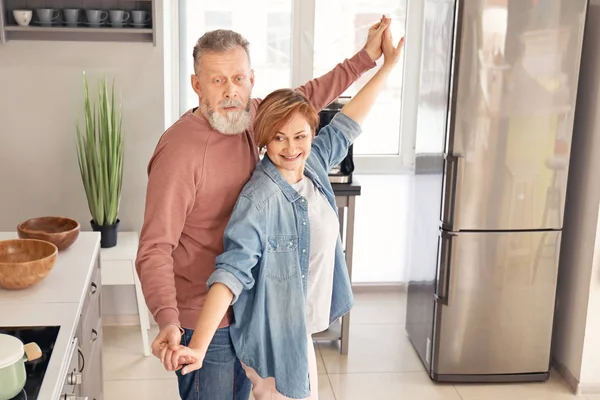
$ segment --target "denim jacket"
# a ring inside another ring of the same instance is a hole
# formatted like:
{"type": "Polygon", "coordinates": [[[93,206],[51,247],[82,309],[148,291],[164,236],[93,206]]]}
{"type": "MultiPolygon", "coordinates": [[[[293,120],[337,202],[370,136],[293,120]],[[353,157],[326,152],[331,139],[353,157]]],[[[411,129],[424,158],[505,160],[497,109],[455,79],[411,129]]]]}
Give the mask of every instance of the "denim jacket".
{"type": "MultiPolygon", "coordinates": [[[[208,287],[217,282],[227,285],[234,295],[233,303],[234,321],[230,327],[230,333],[237,356],[245,364],[255,369],[262,378],[275,377],[277,392],[292,398],[304,398],[310,395],[307,352],[306,302],[310,247],[310,227],[307,201],[287,183],[267,155],[257,165],[252,177],[242,190],[224,234],[224,253],[217,257],[215,271],[208,280],[208,287]]],[[[338,113],[332,120],[313,140],[311,152],[305,164],[305,174],[324,195],[337,213],[334,193],[328,178],[328,171],[346,157],[350,143],[362,132],[360,126],[345,114],[338,113]]],[[[354,303],[341,241],[338,237],[335,253],[334,278],[330,317],[330,324],[348,312],[354,303]]]]}

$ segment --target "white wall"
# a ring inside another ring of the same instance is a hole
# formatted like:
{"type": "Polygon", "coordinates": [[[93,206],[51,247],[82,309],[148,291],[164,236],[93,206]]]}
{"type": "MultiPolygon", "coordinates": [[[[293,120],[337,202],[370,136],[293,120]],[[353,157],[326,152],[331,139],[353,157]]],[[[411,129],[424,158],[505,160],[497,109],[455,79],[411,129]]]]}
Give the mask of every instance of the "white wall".
{"type": "Polygon", "coordinates": [[[408,218],[409,204],[412,195],[410,191],[410,174],[401,175],[356,175],[355,180],[362,185],[361,196],[356,198],[356,210],[352,283],[376,283],[395,284],[407,281],[408,274],[407,267],[408,233],[409,222],[408,218]]]}
{"type": "MultiPolygon", "coordinates": [[[[581,123],[581,130],[585,130],[585,136],[590,141],[586,143],[585,158],[590,160],[586,171],[580,175],[586,177],[589,184],[585,195],[590,211],[585,218],[596,224],[591,275],[589,285],[589,298],[587,304],[587,315],[583,346],[583,352],[580,381],[580,391],[591,393],[600,393],[600,318],[600,213],[598,209],[600,202],[600,183],[597,173],[600,169],[600,137],[598,133],[600,129],[600,71],[598,67],[600,63],[600,56],[597,43],[600,36],[600,0],[591,0],[586,23],[586,36],[582,73],[581,100],[578,104],[578,116],[581,123]],[[592,213],[592,207],[596,207],[592,213]]],[[[586,211],[580,210],[581,214],[586,211]]]]}
{"type": "Polygon", "coordinates": [[[600,0],[593,0],[590,5],[586,29],[576,113],[569,176],[559,271],[552,357],[562,368],[574,389],[586,392],[600,392],[600,376],[598,372],[600,365],[600,262],[600,226],[598,209],[600,202],[600,182],[597,177],[597,172],[600,168],[600,137],[597,133],[600,128],[600,72],[597,67],[600,62],[600,56],[596,44],[600,35],[600,0]]]}
{"type": "Polygon", "coordinates": [[[600,378],[599,374],[600,368],[600,219],[597,220],[596,237],[592,267],[591,280],[589,290],[589,300],[587,306],[587,317],[584,337],[580,379],[579,379],[581,391],[586,392],[600,392],[600,378]]]}
{"type": "Polygon", "coordinates": [[[164,98],[162,76],[162,49],[149,44],[41,42],[13,41],[0,46],[0,141],[0,186],[2,190],[2,212],[0,216],[0,229],[12,231],[21,220],[40,215],[66,215],[79,220],[84,230],[89,230],[90,217],[79,173],[75,148],[75,121],[82,116],[83,85],[81,72],[86,69],[93,91],[98,76],[105,74],[110,78],[115,77],[117,90],[122,91],[125,144],[125,156],[123,193],[120,213],[121,229],[139,228],[142,218],[142,209],[138,206],[143,203],[146,177],[145,172],[146,164],[164,125],[164,98]]]}
{"type": "MultiPolygon", "coordinates": [[[[146,184],[146,166],[159,137],[164,131],[165,99],[163,77],[162,1],[158,1],[155,23],[159,34],[156,48],[152,43],[66,42],[38,41],[10,41],[0,46],[0,231],[13,231],[19,222],[32,217],[46,215],[65,215],[79,220],[83,230],[91,230],[89,223],[90,217],[78,169],[75,146],[75,122],[82,114],[83,87],[81,71],[86,70],[93,88],[99,75],[116,78],[116,88],[122,92],[125,142],[125,156],[123,193],[120,212],[121,230],[137,230],[141,227],[146,184]]],[[[107,303],[126,304],[121,308],[124,313],[136,313],[133,291],[126,289],[117,291],[107,290],[105,297],[107,303]]],[[[115,310],[108,304],[107,311],[115,310]]]]}

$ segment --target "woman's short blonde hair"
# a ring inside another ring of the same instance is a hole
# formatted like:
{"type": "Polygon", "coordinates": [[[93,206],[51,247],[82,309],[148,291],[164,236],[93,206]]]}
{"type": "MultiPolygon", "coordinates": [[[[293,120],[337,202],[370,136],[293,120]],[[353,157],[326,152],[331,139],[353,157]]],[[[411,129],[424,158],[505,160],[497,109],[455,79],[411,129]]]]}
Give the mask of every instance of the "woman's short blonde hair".
{"type": "Polygon", "coordinates": [[[305,118],[311,129],[313,137],[319,124],[319,117],[316,110],[304,95],[292,89],[279,89],[269,94],[259,105],[254,122],[254,130],[259,148],[263,148],[274,139],[277,134],[289,121],[295,113],[299,113],[305,118]]]}

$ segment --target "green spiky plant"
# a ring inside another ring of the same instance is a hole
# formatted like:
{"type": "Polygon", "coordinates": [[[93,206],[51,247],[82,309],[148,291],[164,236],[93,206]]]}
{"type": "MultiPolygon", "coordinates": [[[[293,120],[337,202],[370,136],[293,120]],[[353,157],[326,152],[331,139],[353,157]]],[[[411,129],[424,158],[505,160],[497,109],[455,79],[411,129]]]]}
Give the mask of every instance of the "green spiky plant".
{"type": "Polygon", "coordinates": [[[77,121],[77,154],[81,176],[86,195],[89,208],[94,223],[99,226],[110,226],[117,223],[122,187],[124,151],[122,129],[122,102],[116,103],[115,98],[114,79],[110,90],[107,85],[106,78],[99,78],[97,100],[91,104],[87,78],[84,71],[83,78],[85,98],[84,102],[85,132],[81,130],[77,121]]]}

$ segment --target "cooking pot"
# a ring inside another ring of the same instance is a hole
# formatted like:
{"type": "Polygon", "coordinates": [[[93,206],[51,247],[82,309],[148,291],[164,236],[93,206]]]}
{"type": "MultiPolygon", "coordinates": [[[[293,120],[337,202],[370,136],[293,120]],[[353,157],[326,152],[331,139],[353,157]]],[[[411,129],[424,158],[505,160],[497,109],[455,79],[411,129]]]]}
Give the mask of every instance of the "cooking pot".
{"type": "Polygon", "coordinates": [[[42,353],[39,347],[36,343],[29,343],[25,345],[17,338],[13,336],[4,334],[0,334],[0,400],[8,400],[18,395],[24,388],[26,381],[26,377],[25,362],[33,361],[41,357],[42,353]]]}

